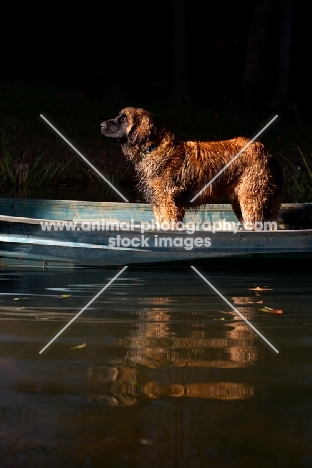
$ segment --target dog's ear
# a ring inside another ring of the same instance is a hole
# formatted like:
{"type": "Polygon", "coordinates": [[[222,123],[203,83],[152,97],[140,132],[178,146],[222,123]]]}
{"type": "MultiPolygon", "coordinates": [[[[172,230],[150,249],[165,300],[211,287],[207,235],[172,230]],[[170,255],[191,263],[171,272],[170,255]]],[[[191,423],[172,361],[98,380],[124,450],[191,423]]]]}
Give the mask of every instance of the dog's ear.
{"type": "Polygon", "coordinates": [[[153,115],[145,111],[141,111],[137,110],[133,116],[133,122],[132,127],[128,135],[128,140],[131,144],[136,145],[141,145],[155,140],[157,134],[157,130],[156,125],[154,121],[153,115]]]}

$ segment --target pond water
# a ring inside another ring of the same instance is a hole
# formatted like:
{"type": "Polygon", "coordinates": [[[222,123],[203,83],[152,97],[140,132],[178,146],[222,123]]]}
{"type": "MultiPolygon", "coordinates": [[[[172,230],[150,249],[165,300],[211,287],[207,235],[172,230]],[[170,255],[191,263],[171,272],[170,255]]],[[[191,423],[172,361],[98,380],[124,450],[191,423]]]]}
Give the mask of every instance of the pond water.
{"type": "Polygon", "coordinates": [[[275,352],[191,267],[129,267],[41,353],[42,349],[110,282],[121,269],[0,272],[0,466],[5,468],[104,467],[305,467],[312,466],[312,288],[312,275],[296,269],[227,269],[209,268],[198,266],[200,272],[279,352],[275,352]]]}

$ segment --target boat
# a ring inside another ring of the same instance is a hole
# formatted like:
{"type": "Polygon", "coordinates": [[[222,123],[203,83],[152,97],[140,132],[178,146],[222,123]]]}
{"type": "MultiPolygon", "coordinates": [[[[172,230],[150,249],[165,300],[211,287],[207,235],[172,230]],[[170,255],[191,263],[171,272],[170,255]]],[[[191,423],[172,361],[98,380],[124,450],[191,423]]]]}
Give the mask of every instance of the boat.
{"type": "Polygon", "coordinates": [[[66,267],[102,267],[124,265],[188,261],[239,258],[312,258],[312,203],[283,204],[280,209],[277,229],[273,230],[260,227],[254,230],[242,229],[230,205],[226,204],[207,205],[199,210],[189,210],[186,214],[184,222],[175,227],[169,225],[158,227],[154,221],[151,206],[143,203],[123,203],[58,200],[0,198],[0,267],[39,267],[43,269],[66,267]]]}

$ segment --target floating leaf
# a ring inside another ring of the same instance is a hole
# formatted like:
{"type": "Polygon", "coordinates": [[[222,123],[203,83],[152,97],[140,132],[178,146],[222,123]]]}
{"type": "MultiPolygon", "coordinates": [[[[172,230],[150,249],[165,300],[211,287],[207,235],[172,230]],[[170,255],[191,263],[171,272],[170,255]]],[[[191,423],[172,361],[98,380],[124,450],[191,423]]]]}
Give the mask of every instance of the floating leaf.
{"type": "Polygon", "coordinates": [[[273,314],[281,314],[284,312],[280,309],[275,309],[267,307],[265,307],[258,309],[259,311],[264,312],[265,312],[273,314]]]}
{"type": "Polygon", "coordinates": [[[249,290],[260,291],[274,290],[272,288],[268,288],[266,287],[262,288],[258,286],[254,287],[256,288],[249,288],[249,290]]]}
{"type": "Polygon", "coordinates": [[[141,444],[146,445],[154,445],[154,442],[150,440],[146,439],[141,439],[140,442],[141,444]]]}
{"type": "Polygon", "coordinates": [[[30,298],[28,297],[17,297],[12,300],[16,301],[21,300],[26,300],[30,298]]]}
{"type": "Polygon", "coordinates": [[[67,298],[71,297],[71,294],[65,294],[57,296],[59,298],[67,298]]]}
{"type": "Polygon", "coordinates": [[[81,349],[86,347],[86,343],[83,343],[83,344],[75,346],[73,346],[72,345],[71,350],[77,349],[81,349]]]}

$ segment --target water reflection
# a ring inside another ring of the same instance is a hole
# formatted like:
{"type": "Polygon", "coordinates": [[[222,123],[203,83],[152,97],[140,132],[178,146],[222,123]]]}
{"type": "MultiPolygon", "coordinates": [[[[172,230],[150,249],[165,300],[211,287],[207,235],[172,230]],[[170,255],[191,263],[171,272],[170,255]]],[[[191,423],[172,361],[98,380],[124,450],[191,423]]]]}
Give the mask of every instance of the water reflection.
{"type": "MultiPolygon", "coordinates": [[[[107,394],[115,395],[112,404],[134,404],[138,397],[144,395],[149,398],[174,397],[192,397],[222,399],[243,399],[248,398],[254,394],[254,387],[250,384],[234,382],[207,382],[207,376],[202,369],[217,368],[240,368],[252,365],[256,361],[260,359],[263,354],[255,344],[255,334],[245,322],[233,312],[223,312],[221,317],[227,325],[218,328],[219,337],[213,337],[211,331],[201,320],[207,318],[203,313],[194,313],[186,331],[182,323],[171,322],[170,297],[138,297],[138,303],[143,305],[137,315],[136,326],[132,328],[130,334],[115,343],[119,346],[123,346],[127,351],[124,358],[115,363],[114,371],[106,369],[89,368],[89,377],[92,383],[99,382],[107,384],[107,394]]],[[[253,310],[250,306],[243,309],[246,318],[251,319],[253,314],[253,310]]],[[[250,298],[246,298],[246,303],[250,302],[250,298]]],[[[240,304],[243,298],[239,298],[240,304]]]]}
{"type": "MultiPolygon", "coordinates": [[[[103,296],[101,305],[93,306],[75,326],[85,324],[84,331],[93,335],[97,342],[102,335],[100,329],[105,321],[110,321],[111,313],[107,312],[103,314],[103,305],[115,306],[117,302],[123,305],[117,316],[124,320],[129,320],[131,325],[124,328],[122,336],[113,336],[118,326],[118,321],[112,329],[111,341],[112,346],[122,350],[122,356],[110,361],[109,365],[89,366],[87,370],[87,380],[91,387],[91,393],[87,395],[88,400],[105,402],[110,405],[132,405],[147,397],[151,399],[166,397],[188,397],[222,399],[245,399],[254,395],[254,386],[246,382],[228,381],[224,372],[221,379],[211,378],[210,369],[236,369],[251,366],[261,359],[264,354],[252,329],[234,312],[220,309],[221,303],[214,307],[215,297],[210,311],[205,302],[205,296],[201,299],[189,297],[183,301],[160,294],[135,297],[134,290],[128,291],[127,301],[123,303],[120,289],[116,286],[114,295],[103,296]]],[[[42,332],[46,337],[52,328],[52,322],[69,321],[74,314],[68,307],[55,307],[54,303],[67,302],[70,307],[86,302],[83,298],[84,293],[92,294],[101,287],[97,284],[82,284],[79,276],[77,284],[66,285],[58,288],[44,286],[44,293],[35,294],[38,282],[34,282],[35,288],[25,291],[24,276],[21,282],[24,292],[13,292],[13,300],[18,301],[19,307],[6,306],[2,313],[2,318],[14,318],[14,340],[21,341],[21,329],[17,330],[16,319],[23,320],[23,347],[33,347],[42,332]],[[38,308],[30,305],[38,301],[39,296],[42,306],[38,308]]],[[[249,297],[232,297],[232,301],[248,320],[253,320],[255,313],[254,301],[249,297]]],[[[60,347],[78,350],[86,346],[85,338],[81,337],[80,344],[68,347],[64,343],[65,337],[60,337],[54,348],[60,347]]],[[[26,387],[29,392],[29,377],[26,387]]],[[[9,335],[7,329],[5,342],[9,335]]],[[[136,284],[140,285],[139,277],[136,284]]]]}
{"type": "Polygon", "coordinates": [[[312,295],[309,278],[298,277],[296,283],[285,276],[272,277],[257,275],[253,277],[210,272],[211,280],[244,316],[281,346],[281,353],[277,358],[247,324],[189,271],[143,271],[130,269],[124,277],[120,277],[41,357],[38,351],[116,274],[116,270],[97,272],[87,271],[54,273],[0,274],[0,369],[1,381],[0,430],[1,436],[0,459],[4,467],[52,466],[81,467],[165,465],[169,467],[210,466],[257,466],[258,460],[272,466],[294,466],[299,454],[303,462],[296,466],[306,466],[312,461],[308,451],[312,422],[310,399],[312,380],[307,349],[312,341],[309,313],[312,295]],[[258,309],[264,305],[285,310],[282,317],[263,314],[258,309]],[[250,289],[255,283],[272,285],[272,289],[258,294],[250,289]]]}
{"type": "MultiPolygon", "coordinates": [[[[169,327],[165,334],[163,324],[138,324],[132,335],[114,340],[113,345],[124,349],[124,357],[112,359],[109,366],[94,365],[87,368],[87,379],[91,386],[89,400],[106,402],[113,405],[131,405],[145,397],[153,399],[169,396],[174,396],[227,399],[242,399],[252,396],[254,392],[252,384],[225,381],[225,373],[221,381],[212,382],[208,370],[212,368],[221,369],[244,367],[251,365],[261,354],[254,345],[252,337],[245,338],[241,345],[232,340],[235,329],[225,332],[230,338],[209,338],[209,332],[190,330],[186,337],[172,336],[169,327]]],[[[36,315],[37,323],[31,322],[19,328],[16,324],[13,331],[10,327],[2,327],[2,331],[7,333],[2,345],[17,359],[21,351],[25,358],[32,356],[41,341],[38,324],[40,322],[40,332],[48,332],[51,328],[47,322],[36,315]],[[31,332],[32,338],[28,337],[31,332]],[[13,339],[15,343],[9,342],[13,339]]],[[[64,392],[67,387],[72,387],[69,394],[86,385],[85,377],[79,373],[80,380],[78,386],[72,384],[77,381],[77,375],[67,371],[66,379],[62,375],[62,385],[51,383],[51,369],[46,369],[44,362],[38,361],[35,366],[39,376],[33,377],[30,368],[25,374],[19,369],[18,380],[14,388],[26,392],[45,389],[55,393],[64,392]]],[[[80,341],[75,340],[76,346],[63,344],[59,357],[73,349],[73,357],[77,355],[86,359],[88,353],[82,346],[90,347],[89,341],[81,337],[80,341]]],[[[12,378],[17,377],[12,368],[10,373],[12,378]]],[[[67,318],[67,314],[61,314],[58,319],[67,318]]],[[[92,323],[92,329],[94,322],[88,320],[84,323],[92,323]]],[[[55,320],[55,312],[51,317],[55,320]]]]}

